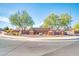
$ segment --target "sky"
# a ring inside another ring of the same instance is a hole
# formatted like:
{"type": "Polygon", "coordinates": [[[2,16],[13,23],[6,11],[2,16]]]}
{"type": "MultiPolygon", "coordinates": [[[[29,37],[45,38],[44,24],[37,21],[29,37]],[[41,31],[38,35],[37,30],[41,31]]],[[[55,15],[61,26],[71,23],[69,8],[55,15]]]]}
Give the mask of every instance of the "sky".
{"type": "Polygon", "coordinates": [[[28,13],[32,18],[35,23],[34,27],[39,27],[43,22],[46,17],[52,13],[54,13],[58,15],[61,15],[63,13],[67,13],[72,16],[72,20],[71,18],[72,22],[71,24],[72,26],[76,23],[79,22],[79,4],[77,3],[0,3],[0,28],[3,28],[8,27],[6,26],[13,28],[11,27],[15,27],[11,25],[9,21],[9,19],[10,15],[11,15],[19,11],[26,10],[28,13]]]}

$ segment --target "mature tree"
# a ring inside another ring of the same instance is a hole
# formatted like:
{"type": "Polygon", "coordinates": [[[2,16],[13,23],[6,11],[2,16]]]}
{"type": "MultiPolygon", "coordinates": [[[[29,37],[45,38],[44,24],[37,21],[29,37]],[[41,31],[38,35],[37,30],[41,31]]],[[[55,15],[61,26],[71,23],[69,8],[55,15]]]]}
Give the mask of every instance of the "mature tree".
{"type": "Polygon", "coordinates": [[[79,22],[77,23],[72,27],[75,29],[79,29],[79,22]]]}
{"type": "Polygon", "coordinates": [[[66,29],[64,30],[68,29],[71,23],[71,16],[70,15],[65,13],[66,14],[61,14],[60,19],[60,24],[61,28],[66,29]]]}
{"type": "Polygon", "coordinates": [[[18,13],[11,15],[9,19],[12,25],[13,25],[17,27],[21,27],[21,24],[19,23],[21,23],[19,19],[19,13],[18,13]]]}
{"type": "Polygon", "coordinates": [[[23,30],[29,27],[31,28],[32,27],[34,23],[31,16],[29,16],[29,15],[25,10],[20,13],[21,12],[19,12],[15,14],[11,15],[9,19],[12,25],[16,25],[14,26],[21,28],[19,29],[23,30]]]}
{"type": "Polygon", "coordinates": [[[32,17],[30,17],[28,13],[24,10],[20,17],[21,24],[24,29],[30,27],[31,29],[34,23],[34,20],[33,22],[32,17]]]}
{"type": "Polygon", "coordinates": [[[47,28],[56,28],[58,25],[58,15],[56,15],[53,13],[51,14],[45,19],[43,24],[42,27],[47,28]]]}
{"type": "Polygon", "coordinates": [[[68,27],[69,29],[69,26],[71,22],[71,16],[65,13],[66,14],[61,14],[60,18],[58,15],[52,13],[52,14],[47,17],[44,21],[43,25],[41,26],[45,28],[46,26],[46,28],[50,28],[57,29],[58,30],[63,28],[65,31],[68,27]]]}

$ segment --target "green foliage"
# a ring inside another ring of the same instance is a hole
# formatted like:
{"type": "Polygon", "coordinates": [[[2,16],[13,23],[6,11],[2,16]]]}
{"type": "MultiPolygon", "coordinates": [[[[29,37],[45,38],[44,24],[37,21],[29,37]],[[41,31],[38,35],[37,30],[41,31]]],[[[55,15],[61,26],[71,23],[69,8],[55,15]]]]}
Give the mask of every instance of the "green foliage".
{"type": "Polygon", "coordinates": [[[6,26],[4,29],[5,32],[5,30],[9,30],[8,26],[7,28],[6,26]]]}
{"type": "Polygon", "coordinates": [[[59,16],[53,13],[50,15],[45,19],[43,24],[42,27],[47,28],[60,29],[62,28],[67,29],[71,22],[71,16],[65,13],[66,14],[62,14],[59,16]]]}
{"type": "Polygon", "coordinates": [[[31,27],[32,27],[34,23],[32,19],[32,17],[30,17],[26,11],[23,11],[22,15],[21,16],[21,22],[23,23],[22,26],[26,28],[28,27],[26,26],[31,27]]]}
{"type": "Polygon", "coordinates": [[[72,27],[75,29],[79,29],[79,22],[77,23],[72,27]]]}
{"type": "Polygon", "coordinates": [[[19,12],[15,14],[11,15],[9,19],[10,19],[11,24],[16,26],[22,29],[26,29],[28,27],[32,27],[34,23],[31,16],[29,16],[29,15],[25,10],[23,11],[22,12],[22,13],[19,12]]]}
{"type": "Polygon", "coordinates": [[[62,14],[60,17],[60,23],[61,27],[64,27],[64,29],[67,29],[69,26],[71,22],[71,16],[67,14],[62,14]]]}
{"type": "Polygon", "coordinates": [[[10,19],[11,24],[16,26],[21,27],[20,21],[19,18],[19,14],[17,13],[15,14],[10,16],[9,21],[10,19]]]}
{"type": "Polygon", "coordinates": [[[49,28],[47,27],[52,28],[56,26],[58,21],[55,20],[58,20],[58,16],[54,14],[52,14],[48,16],[44,21],[44,23],[42,27],[44,27],[49,28]]]}

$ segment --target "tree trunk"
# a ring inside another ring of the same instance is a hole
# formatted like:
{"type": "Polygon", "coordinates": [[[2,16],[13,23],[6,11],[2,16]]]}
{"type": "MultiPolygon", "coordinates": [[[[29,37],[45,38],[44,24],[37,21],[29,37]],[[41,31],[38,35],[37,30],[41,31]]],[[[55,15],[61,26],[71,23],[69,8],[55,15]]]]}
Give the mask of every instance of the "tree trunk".
{"type": "Polygon", "coordinates": [[[19,35],[23,35],[22,34],[23,29],[20,29],[19,34],[19,35]]]}

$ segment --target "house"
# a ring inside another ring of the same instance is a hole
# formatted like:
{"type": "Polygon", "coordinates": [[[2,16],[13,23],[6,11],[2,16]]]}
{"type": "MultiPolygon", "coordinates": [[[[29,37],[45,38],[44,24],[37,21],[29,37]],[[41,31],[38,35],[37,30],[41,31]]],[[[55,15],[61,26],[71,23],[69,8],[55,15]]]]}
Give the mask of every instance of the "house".
{"type": "Polygon", "coordinates": [[[71,29],[66,30],[68,31],[60,30],[55,30],[51,28],[30,28],[32,29],[23,30],[20,34],[20,30],[16,29],[9,32],[9,33],[14,34],[18,34],[19,32],[19,35],[70,35],[79,34],[79,30],[71,29]]]}
{"type": "Polygon", "coordinates": [[[22,31],[22,34],[35,35],[64,35],[66,33],[64,31],[58,30],[54,30],[50,28],[33,28],[28,30],[22,31]]]}
{"type": "Polygon", "coordinates": [[[79,34],[79,29],[72,29],[74,28],[70,29],[67,31],[66,30],[67,34],[72,35],[74,35],[79,34]]]}

